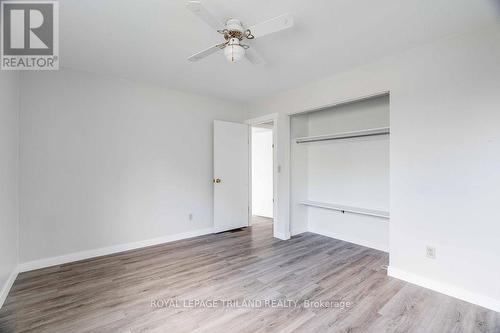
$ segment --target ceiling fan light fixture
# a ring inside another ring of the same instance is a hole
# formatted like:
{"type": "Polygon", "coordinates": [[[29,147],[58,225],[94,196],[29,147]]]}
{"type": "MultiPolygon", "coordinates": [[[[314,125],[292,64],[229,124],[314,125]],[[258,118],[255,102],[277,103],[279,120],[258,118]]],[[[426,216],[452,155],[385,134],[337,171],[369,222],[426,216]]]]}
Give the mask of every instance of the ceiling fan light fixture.
{"type": "Polygon", "coordinates": [[[240,61],[243,57],[247,58],[249,62],[255,65],[261,65],[266,63],[254,48],[249,49],[250,45],[240,43],[246,40],[250,40],[278,32],[292,27],[294,23],[293,18],[290,14],[284,14],[267,20],[249,27],[244,26],[240,20],[235,18],[231,18],[224,20],[220,20],[221,16],[214,16],[211,11],[204,6],[200,0],[187,0],[187,7],[192,13],[198,17],[218,33],[223,36],[224,42],[216,44],[189,57],[188,60],[195,62],[224,49],[225,56],[229,62],[234,63],[240,61]]]}
{"type": "Polygon", "coordinates": [[[236,38],[232,38],[229,42],[229,44],[225,47],[224,52],[224,53],[226,57],[229,62],[234,63],[240,61],[245,55],[245,51],[244,47],[241,46],[239,40],[236,38]]]}

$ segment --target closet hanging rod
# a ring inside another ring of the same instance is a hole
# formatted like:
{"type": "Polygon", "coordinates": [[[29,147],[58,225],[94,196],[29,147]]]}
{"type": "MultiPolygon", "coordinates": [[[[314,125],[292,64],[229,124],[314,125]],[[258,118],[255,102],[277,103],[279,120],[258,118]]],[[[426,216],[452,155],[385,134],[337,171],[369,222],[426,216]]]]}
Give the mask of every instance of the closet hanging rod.
{"type": "Polygon", "coordinates": [[[382,135],[390,134],[390,127],[383,127],[381,128],[377,128],[361,130],[348,132],[336,133],[324,135],[304,137],[296,138],[296,143],[305,143],[322,141],[333,140],[362,137],[382,135]]]}

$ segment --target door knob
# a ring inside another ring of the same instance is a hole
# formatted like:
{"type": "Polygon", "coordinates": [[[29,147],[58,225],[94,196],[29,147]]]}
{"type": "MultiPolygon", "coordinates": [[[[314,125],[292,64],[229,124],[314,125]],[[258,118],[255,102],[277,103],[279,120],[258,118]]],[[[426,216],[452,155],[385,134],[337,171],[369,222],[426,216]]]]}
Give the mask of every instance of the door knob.
{"type": "Polygon", "coordinates": [[[213,180],[213,182],[219,184],[217,183],[221,183],[221,179],[219,178],[217,178],[213,180]]]}

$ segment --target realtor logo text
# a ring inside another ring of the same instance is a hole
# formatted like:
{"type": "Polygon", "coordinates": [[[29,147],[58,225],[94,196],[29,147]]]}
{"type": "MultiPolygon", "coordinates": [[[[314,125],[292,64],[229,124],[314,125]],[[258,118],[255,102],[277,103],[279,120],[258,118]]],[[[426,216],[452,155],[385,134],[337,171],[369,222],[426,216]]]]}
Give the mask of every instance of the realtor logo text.
{"type": "Polygon", "coordinates": [[[58,13],[58,1],[3,1],[1,4],[1,70],[57,70],[59,66],[58,13]]]}

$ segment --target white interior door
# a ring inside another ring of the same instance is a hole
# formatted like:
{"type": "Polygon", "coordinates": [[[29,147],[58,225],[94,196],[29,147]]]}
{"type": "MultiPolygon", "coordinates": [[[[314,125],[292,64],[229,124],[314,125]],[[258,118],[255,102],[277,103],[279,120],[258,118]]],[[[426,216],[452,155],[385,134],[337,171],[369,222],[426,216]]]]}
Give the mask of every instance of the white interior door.
{"type": "Polygon", "coordinates": [[[248,125],[237,123],[222,121],[214,121],[214,231],[219,232],[249,226],[249,219],[249,140],[248,125]]]}

